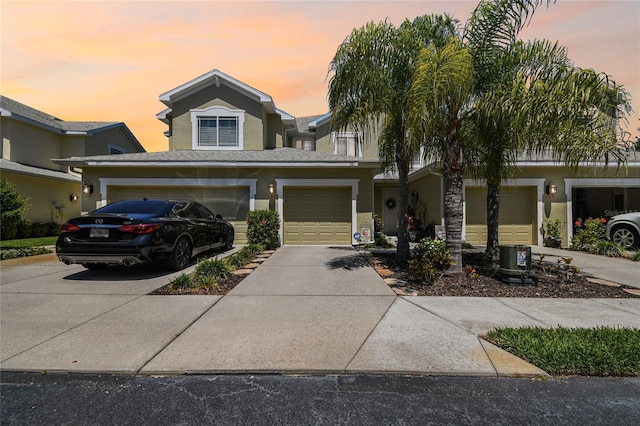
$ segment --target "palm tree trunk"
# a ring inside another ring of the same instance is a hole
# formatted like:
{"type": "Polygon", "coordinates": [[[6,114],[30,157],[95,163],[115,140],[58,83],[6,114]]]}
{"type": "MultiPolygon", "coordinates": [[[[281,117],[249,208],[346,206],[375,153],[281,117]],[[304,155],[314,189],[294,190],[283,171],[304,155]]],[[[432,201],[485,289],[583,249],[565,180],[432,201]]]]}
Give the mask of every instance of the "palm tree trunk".
{"type": "Polygon", "coordinates": [[[399,191],[398,196],[399,201],[398,206],[398,236],[396,256],[397,261],[402,264],[407,263],[410,258],[410,251],[408,229],[407,230],[408,220],[409,192],[408,187],[408,177],[410,165],[410,160],[404,140],[400,139],[396,145],[396,166],[398,170],[399,191]]]}
{"type": "Polygon", "coordinates": [[[463,215],[463,177],[464,167],[461,144],[458,136],[459,124],[458,120],[453,120],[451,127],[449,128],[443,161],[444,191],[444,208],[446,239],[446,246],[451,255],[453,264],[447,273],[455,273],[462,272],[462,237],[463,215]]]}
{"type": "Polygon", "coordinates": [[[487,234],[486,253],[489,258],[495,261],[497,261],[499,257],[499,253],[498,249],[499,245],[499,216],[500,194],[500,185],[495,183],[487,182],[487,234]]]}

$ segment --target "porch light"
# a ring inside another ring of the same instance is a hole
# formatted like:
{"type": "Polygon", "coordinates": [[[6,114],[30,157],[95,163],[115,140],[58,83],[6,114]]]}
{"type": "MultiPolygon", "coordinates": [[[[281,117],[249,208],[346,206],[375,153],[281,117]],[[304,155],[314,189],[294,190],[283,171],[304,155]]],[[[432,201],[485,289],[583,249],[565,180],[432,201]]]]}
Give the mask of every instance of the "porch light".
{"type": "Polygon", "coordinates": [[[82,187],[82,191],[85,197],[90,197],[93,192],[94,189],[92,184],[88,181],[85,181],[82,187]]]}
{"type": "Polygon", "coordinates": [[[69,198],[71,203],[74,204],[78,203],[79,197],[75,192],[71,194],[69,198]]]}
{"type": "Polygon", "coordinates": [[[419,196],[418,192],[414,191],[412,191],[410,195],[411,201],[414,203],[418,201],[419,197],[419,196]]]}
{"type": "Polygon", "coordinates": [[[273,180],[269,185],[269,193],[270,197],[274,197],[273,196],[275,192],[275,186],[273,182],[273,180]]]}
{"type": "Polygon", "coordinates": [[[545,193],[551,198],[555,197],[556,194],[558,189],[556,184],[554,181],[550,181],[548,185],[546,187],[545,193]]]}

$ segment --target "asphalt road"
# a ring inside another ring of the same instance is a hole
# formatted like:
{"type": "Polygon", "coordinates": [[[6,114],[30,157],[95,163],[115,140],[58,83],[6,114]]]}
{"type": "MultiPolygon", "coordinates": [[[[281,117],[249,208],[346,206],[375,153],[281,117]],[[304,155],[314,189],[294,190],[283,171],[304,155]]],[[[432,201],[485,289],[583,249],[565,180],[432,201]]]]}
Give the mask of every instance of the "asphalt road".
{"type": "Polygon", "coordinates": [[[191,425],[208,424],[231,425],[507,425],[531,424],[541,425],[637,425],[640,418],[640,379],[565,378],[544,380],[465,377],[402,376],[283,376],[211,375],[166,377],[13,373],[3,372],[0,377],[1,409],[0,424],[5,425],[191,425]]]}

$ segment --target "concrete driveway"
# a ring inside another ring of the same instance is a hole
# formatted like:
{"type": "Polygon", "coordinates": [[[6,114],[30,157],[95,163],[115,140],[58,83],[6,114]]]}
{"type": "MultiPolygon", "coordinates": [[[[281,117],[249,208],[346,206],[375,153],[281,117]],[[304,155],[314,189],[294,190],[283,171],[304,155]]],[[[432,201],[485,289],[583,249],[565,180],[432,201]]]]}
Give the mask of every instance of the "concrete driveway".
{"type": "Polygon", "coordinates": [[[553,299],[398,297],[352,247],[284,246],[273,255],[226,296],[155,296],[147,294],[179,274],[161,271],[151,265],[134,268],[110,268],[103,272],[86,271],[82,267],[62,265],[50,254],[0,263],[0,369],[16,371],[53,371],[140,374],[226,373],[231,372],[331,374],[382,373],[511,376],[540,376],[546,373],[477,337],[493,327],[521,325],[551,327],[559,325],[592,327],[597,325],[636,326],[640,325],[640,299],[553,299]]]}

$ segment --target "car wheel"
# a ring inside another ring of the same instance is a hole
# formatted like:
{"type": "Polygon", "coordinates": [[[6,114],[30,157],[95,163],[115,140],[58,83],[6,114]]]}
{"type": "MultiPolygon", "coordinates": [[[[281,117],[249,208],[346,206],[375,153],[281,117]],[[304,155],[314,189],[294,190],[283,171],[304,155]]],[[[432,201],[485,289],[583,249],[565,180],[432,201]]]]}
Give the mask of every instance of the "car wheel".
{"type": "Polygon", "coordinates": [[[227,251],[233,248],[234,236],[234,232],[232,229],[228,234],[225,240],[224,250],[227,251]]]}
{"type": "Polygon", "coordinates": [[[617,227],[613,232],[611,238],[614,242],[626,249],[630,249],[638,246],[640,242],[640,238],[635,230],[627,227],[617,227]]]}
{"type": "Polygon", "coordinates": [[[190,262],[192,251],[191,243],[188,238],[182,237],[176,242],[171,258],[168,262],[168,266],[172,269],[177,271],[186,268],[190,262]]]}
{"type": "Polygon", "coordinates": [[[89,270],[93,271],[97,271],[106,269],[109,265],[105,263],[83,263],[82,266],[89,270]]]}

